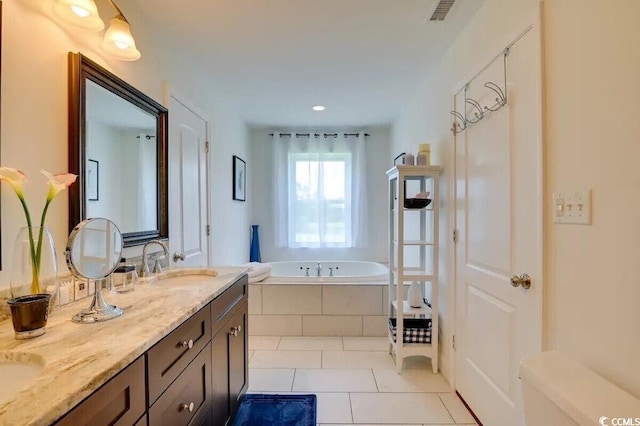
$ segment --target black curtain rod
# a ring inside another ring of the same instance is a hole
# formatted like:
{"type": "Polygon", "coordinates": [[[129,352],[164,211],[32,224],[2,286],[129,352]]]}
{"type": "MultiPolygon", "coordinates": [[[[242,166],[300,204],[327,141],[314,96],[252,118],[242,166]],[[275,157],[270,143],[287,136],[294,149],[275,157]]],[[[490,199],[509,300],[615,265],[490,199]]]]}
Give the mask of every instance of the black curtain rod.
{"type": "MultiPolygon", "coordinates": [[[[281,133],[280,136],[285,136],[292,137],[294,134],[296,138],[303,137],[310,137],[313,135],[309,133],[294,133],[296,134],[288,133],[281,133]]],[[[317,138],[322,135],[326,138],[331,137],[337,138],[338,133],[326,133],[322,134],[318,133],[314,133],[313,136],[317,138]]],[[[344,133],[344,138],[347,138],[349,136],[354,136],[358,137],[359,133],[344,133]]],[[[370,134],[366,133],[363,135],[366,137],[370,136],[370,134]]],[[[269,133],[269,136],[273,136],[273,133],[269,133]]]]}

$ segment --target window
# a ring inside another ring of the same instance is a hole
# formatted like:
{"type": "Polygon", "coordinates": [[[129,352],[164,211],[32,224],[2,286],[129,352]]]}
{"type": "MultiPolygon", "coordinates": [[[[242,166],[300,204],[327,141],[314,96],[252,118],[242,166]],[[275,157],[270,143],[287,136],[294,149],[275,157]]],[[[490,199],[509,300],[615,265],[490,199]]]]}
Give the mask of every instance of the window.
{"type": "Polygon", "coordinates": [[[338,153],[324,154],[320,160],[318,154],[295,153],[289,155],[290,163],[289,204],[292,208],[290,213],[289,226],[293,228],[291,233],[292,239],[290,246],[295,247],[347,247],[351,245],[351,217],[350,188],[348,184],[351,180],[351,153],[338,153]]]}
{"type": "Polygon", "coordinates": [[[358,137],[341,135],[333,138],[319,137],[291,137],[291,133],[284,136],[274,131],[273,159],[274,216],[274,241],[276,247],[299,248],[336,248],[365,247],[366,227],[367,223],[364,157],[364,134],[359,132],[358,137]]]}

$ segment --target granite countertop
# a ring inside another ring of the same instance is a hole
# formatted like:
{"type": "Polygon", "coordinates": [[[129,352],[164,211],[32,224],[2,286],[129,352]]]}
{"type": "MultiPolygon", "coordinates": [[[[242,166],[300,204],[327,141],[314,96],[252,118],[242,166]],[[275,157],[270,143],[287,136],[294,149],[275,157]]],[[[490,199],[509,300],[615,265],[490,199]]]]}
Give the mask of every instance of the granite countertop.
{"type": "Polygon", "coordinates": [[[84,299],[57,309],[49,316],[45,335],[28,340],[15,340],[11,321],[0,322],[0,355],[5,359],[34,359],[44,363],[44,368],[28,387],[18,393],[9,401],[0,402],[0,425],[42,425],[52,423],[93,392],[234,283],[247,269],[240,267],[215,268],[218,276],[205,276],[191,284],[171,286],[171,278],[137,285],[132,293],[116,294],[104,291],[106,302],[123,308],[124,315],[109,321],[92,324],[76,324],[71,321],[72,315],[89,306],[91,299],[84,299]]]}

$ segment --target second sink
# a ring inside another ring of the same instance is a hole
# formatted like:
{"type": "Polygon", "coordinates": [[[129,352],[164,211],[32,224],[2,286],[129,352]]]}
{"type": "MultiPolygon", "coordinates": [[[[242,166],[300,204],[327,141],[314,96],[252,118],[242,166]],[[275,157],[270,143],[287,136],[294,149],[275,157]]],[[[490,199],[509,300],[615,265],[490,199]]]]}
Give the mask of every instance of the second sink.
{"type": "Polygon", "coordinates": [[[44,367],[44,361],[40,356],[26,353],[14,353],[10,352],[4,353],[0,352],[0,376],[2,379],[2,386],[0,386],[0,404],[9,400],[16,394],[29,386],[32,381],[36,379],[44,367]]]}

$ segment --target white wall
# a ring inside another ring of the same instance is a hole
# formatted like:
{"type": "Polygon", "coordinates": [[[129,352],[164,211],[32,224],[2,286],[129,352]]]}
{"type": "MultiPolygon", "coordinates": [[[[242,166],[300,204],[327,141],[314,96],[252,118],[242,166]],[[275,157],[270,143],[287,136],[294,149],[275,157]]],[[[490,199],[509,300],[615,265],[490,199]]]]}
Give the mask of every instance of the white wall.
{"type": "MultiPolygon", "coordinates": [[[[386,263],[388,255],[387,213],[386,203],[387,193],[387,178],[385,173],[392,165],[393,158],[389,150],[390,133],[388,128],[370,128],[365,131],[370,134],[366,139],[366,159],[369,243],[367,248],[331,249],[317,249],[303,248],[291,249],[275,247],[274,236],[272,162],[272,137],[268,135],[273,130],[251,129],[251,140],[252,161],[249,168],[253,190],[254,204],[252,216],[252,224],[259,224],[261,256],[262,261],[289,260],[325,260],[329,259],[377,261],[386,263]]],[[[309,129],[286,129],[286,133],[298,131],[306,134],[309,129]]],[[[335,130],[321,129],[322,132],[335,130]]]]}
{"type": "MultiPolygon", "coordinates": [[[[212,180],[210,188],[213,208],[213,263],[240,263],[248,259],[250,202],[239,204],[231,201],[231,150],[248,156],[248,142],[245,126],[234,113],[225,109],[224,99],[219,97],[209,76],[188,61],[179,47],[170,48],[160,29],[149,25],[144,13],[132,2],[123,2],[121,6],[130,22],[142,58],[135,62],[123,62],[104,57],[98,46],[102,35],[63,27],[53,20],[51,10],[54,0],[4,0],[3,5],[2,46],[2,84],[0,144],[0,160],[2,165],[21,168],[29,178],[27,197],[33,214],[38,217],[46,195],[46,181],[38,172],[42,168],[55,172],[67,171],[67,52],[79,51],[99,63],[156,100],[162,101],[164,80],[177,89],[211,118],[213,129],[211,158],[212,180]]],[[[2,260],[3,268],[0,274],[0,287],[7,286],[10,273],[11,249],[17,230],[25,220],[14,193],[6,187],[1,190],[2,260]]],[[[68,202],[66,192],[57,197],[50,207],[47,221],[57,245],[60,269],[65,270],[62,252],[68,234],[67,217],[68,202]]],[[[112,10],[101,0],[98,4],[104,17],[111,16],[112,10]]]]}
{"type": "Polygon", "coordinates": [[[211,137],[212,177],[213,183],[211,192],[212,202],[212,252],[214,265],[242,264],[249,261],[250,220],[256,191],[251,184],[253,172],[249,166],[252,160],[252,151],[249,144],[249,134],[248,130],[241,120],[236,116],[227,112],[223,105],[215,108],[215,113],[212,123],[213,128],[211,137]],[[247,163],[247,183],[246,202],[232,200],[232,155],[237,155],[247,163]]]}
{"type": "Polygon", "coordinates": [[[640,398],[639,334],[640,314],[640,286],[637,269],[640,264],[640,170],[637,165],[640,154],[640,25],[640,3],[636,0],[617,0],[611,2],[572,0],[549,0],[545,2],[546,138],[546,241],[545,336],[546,346],[569,352],[606,377],[640,398]],[[593,222],[590,226],[552,224],[550,203],[553,191],[581,189],[593,189],[593,222]]]}
{"type": "Polygon", "coordinates": [[[525,19],[533,13],[538,0],[486,0],[477,13],[438,63],[430,70],[425,70],[425,79],[409,101],[405,110],[392,128],[392,138],[391,151],[417,153],[419,143],[431,143],[431,163],[441,165],[444,171],[441,176],[440,267],[439,287],[441,323],[441,368],[446,378],[450,377],[452,365],[451,350],[452,327],[454,312],[452,263],[450,261],[452,212],[450,208],[453,167],[452,163],[453,153],[451,126],[452,94],[479,69],[493,55],[497,55],[506,45],[509,36],[523,26],[525,19]]]}

